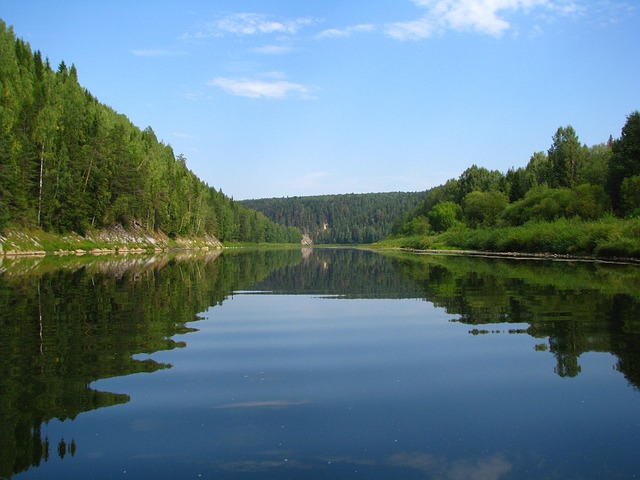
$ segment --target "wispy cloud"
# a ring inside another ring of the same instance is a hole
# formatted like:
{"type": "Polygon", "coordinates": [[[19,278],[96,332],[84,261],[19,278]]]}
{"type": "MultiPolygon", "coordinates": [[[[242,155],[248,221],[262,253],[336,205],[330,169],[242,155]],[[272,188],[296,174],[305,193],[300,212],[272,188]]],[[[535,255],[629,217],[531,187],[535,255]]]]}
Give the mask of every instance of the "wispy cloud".
{"type": "Polygon", "coordinates": [[[297,96],[301,98],[310,98],[310,89],[302,84],[287,81],[283,79],[234,78],[228,77],[216,77],[207,84],[212,86],[216,86],[233,95],[255,98],[265,98],[282,99],[288,96],[297,96]]]}
{"type": "Polygon", "coordinates": [[[448,30],[463,31],[472,31],[493,36],[500,36],[512,26],[505,16],[510,13],[523,12],[528,13],[534,9],[543,9],[548,14],[567,16],[579,13],[582,9],[575,0],[413,0],[417,6],[426,10],[424,14],[415,20],[391,23],[387,28],[387,35],[400,40],[417,40],[429,37],[435,33],[448,30]]]}
{"type": "Polygon", "coordinates": [[[133,55],[141,57],[165,57],[184,56],[188,53],[184,51],[174,50],[149,49],[135,49],[131,51],[133,55]]]}
{"type": "Polygon", "coordinates": [[[296,35],[301,28],[313,24],[314,20],[308,17],[301,17],[289,19],[280,19],[272,15],[257,13],[235,13],[220,18],[211,22],[204,23],[196,30],[186,35],[185,38],[205,38],[209,37],[222,36],[226,34],[231,34],[242,36],[262,34],[296,35]]]}
{"type": "Polygon", "coordinates": [[[287,54],[295,50],[291,45],[267,44],[269,45],[264,45],[253,49],[253,52],[266,55],[278,55],[287,54]]]}
{"type": "Polygon", "coordinates": [[[355,33],[361,33],[370,32],[375,30],[375,26],[371,24],[359,24],[357,25],[351,26],[344,28],[339,29],[335,28],[326,29],[320,32],[316,37],[320,39],[327,38],[339,38],[348,37],[355,33]]]}

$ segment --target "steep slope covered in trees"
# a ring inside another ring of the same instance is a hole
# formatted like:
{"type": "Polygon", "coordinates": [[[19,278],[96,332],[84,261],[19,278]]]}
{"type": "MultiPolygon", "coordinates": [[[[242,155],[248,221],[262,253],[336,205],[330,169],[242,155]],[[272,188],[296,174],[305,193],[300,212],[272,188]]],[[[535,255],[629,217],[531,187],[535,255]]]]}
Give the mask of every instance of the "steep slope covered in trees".
{"type": "Polygon", "coordinates": [[[8,226],[42,228],[49,231],[83,233],[93,228],[103,228],[118,224],[162,231],[171,237],[214,235],[222,241],[299,242],[302,236],[298,229],[284,227],[269,220],[263,214],[247,209],[202,181],[188,169],[183,155],[176,157],[171,147],[160,142],[150,127],[140,130],[123,115],[101,103],[79,84],[75,66],[69,67],[62,61],[55,72],[39,51],[33,52],[28,44],[14,35],[13,30],[0,20],[0,233],[8,226]]]}
{"type": "Polygon", "coordinates": [[[390,192],[388,193],[351,194],[249,200],[241,201],[242,205],[262,212],[272,220],[284,225],[297,227],[309,235],[315,243],[328,244],[342,244],[371,243],[383,238],[391,232],[392,225],[403,213],[416,207],[425,197],[425,192],[390,192]]]}

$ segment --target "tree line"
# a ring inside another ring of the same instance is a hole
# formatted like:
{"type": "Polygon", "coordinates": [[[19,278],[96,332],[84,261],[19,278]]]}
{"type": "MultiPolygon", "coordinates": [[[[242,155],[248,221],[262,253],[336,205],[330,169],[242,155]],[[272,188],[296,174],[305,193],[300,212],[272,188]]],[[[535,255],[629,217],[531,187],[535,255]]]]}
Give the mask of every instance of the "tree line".
{"type": "Polygon", "coordinates": [[[15,36],[13,29],[0,20],[0,232],[7,227],[38,227],[48,231],[85,233],[89,230],[121,224],[126,227],[136,226],[152,231],[162,231],[171,237],[213,235],[222,241],[275,242],[301,242],[301,232],[293,227],[285,227],[271,221],[263,214],[246,208],[201,180],[188,169],[184,155],[176,156],[171,147],[158,140],[151,127],[142,130],[131,123],[126,116],[101,103],[86,89],[79,84],[76,67],[62,61],[55,72],[40,51],[32,52],[29,44],[15,36]]]}
{"type": "Polygon", "coordinates": [[[272,220],[283,225],[297,227],[310,236],[314,243],[325,244],[364,244],[376,242],[390,234],[393,224],[400,215],[417,207],[425,198],[426,192],[390,192],[384,193],[350,194],[258,199],[241,201],[242,205],[260,211],[272,220]]]}
{"type": "Polygon", "coordinates": [[[511,168],[505,173],[473,165],[456,178],[429,190],[424,201],[417,208],[398,219],[393,228],[393,235],[406,237],[436,235],[456,228],[477,229],[489,229],[499,227],[517,227],[537,222],[553,222],[562,219],[579,219],[587,222],[609,217],[632,219],[640,217],[640,113],[636,111],[629,115],[618,139],[609,138],[608,142],[588,147],[581,143],[573,127],[569,126],[557,128],[548,151],[534,153],[525,167],[511,168]]]}

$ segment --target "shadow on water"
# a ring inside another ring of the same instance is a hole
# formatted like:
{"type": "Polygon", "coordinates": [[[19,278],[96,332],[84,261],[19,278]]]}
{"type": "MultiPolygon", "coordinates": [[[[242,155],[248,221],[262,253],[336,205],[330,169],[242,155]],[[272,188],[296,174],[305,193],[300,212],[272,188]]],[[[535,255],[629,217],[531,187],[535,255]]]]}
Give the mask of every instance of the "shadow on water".
{"type": "Polygon", "coordinates": [[[572,378],[581,372],[579,357],[586,352],[609,352],[617,357],[616,367],[636,389],[640,388],[640,268],[632,266],[591,263],[498,259],[457,256],[418,255],[398,252],[381,254],[355,249],[286,250],[229,251],[176,256],[145,256],[59,259],[47,257],[6,260],[0,266],[0,475],[6,478],[49,460],[50,456],[73,457],[77,447],[74,439],[49,439],[42,429],[50,419],[73,419],[81,413],[130,401],[128,395],[94,390],[90,385],[97,380],[172,367],[149,358],[139,359],[136,355],[184,347],[172,337],[194,330],[191,323],[209,308],[221,304],[235,292],[246,290],[284,294],[307,294],[340,298],[414,298],[430,302],[456,317],[453,321],[469,325],[471,336],[501,333],[530,335],[540,340],[535,349],[556,357],[555,374],[572,378]]]}

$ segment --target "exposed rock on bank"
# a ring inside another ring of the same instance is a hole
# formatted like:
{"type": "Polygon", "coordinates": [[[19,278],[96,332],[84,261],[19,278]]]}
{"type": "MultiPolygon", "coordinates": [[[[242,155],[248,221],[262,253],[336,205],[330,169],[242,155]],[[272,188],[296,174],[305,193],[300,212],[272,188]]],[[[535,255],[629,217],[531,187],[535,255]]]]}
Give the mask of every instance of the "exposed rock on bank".
{"type": "Polygon", "coordinates": [[[222,243],[215,237],[211,235],[196,237],[184,237],[170,238],[162,232],[149,232],[139,227],[134,226],[128,229],[118,225],[104,230],[90,232],[85,235],[79,235],[74,233],[59,235],[39,230],[24,231],[10,230],[0,236],[0,255],[10,256],[19,255],[44,255],[48,254],[65,255],[92,255],[160,252],[179,249],[200,250],[219,249],[223,247],[222,243]]]}

